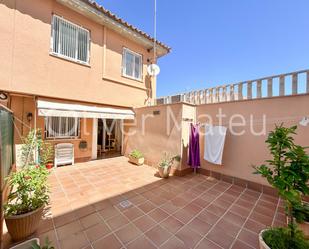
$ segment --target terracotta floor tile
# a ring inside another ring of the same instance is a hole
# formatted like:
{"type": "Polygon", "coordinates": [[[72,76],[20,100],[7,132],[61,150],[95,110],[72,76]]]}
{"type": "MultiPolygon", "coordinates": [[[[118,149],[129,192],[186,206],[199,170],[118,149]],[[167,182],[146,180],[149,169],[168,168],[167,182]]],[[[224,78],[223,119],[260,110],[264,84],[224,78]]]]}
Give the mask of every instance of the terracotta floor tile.
{"type": "Polygon", "coordinates": [[[179,208],[179,207],[174,206],[171,201],[167,201],[169,202],[164,203],[160,208],[169,214],[175,213],[179,208]]]}
{"type": "Polygon", "coordinates": [[[153,205],[150,201],[146,201],[148,202],[145,202],[139,205],[138,208],[142,210],[144,213],[148,213],[154,209],[155,209],[155,205],[153,205]]]}
{"type": "Polygon", "coordinates": [[[110,206],[106,207],[107,208],[101,210],[100,212],[99,210],[99,213],[103,219],[107,220],[115,216],[119,215],[119,211],[114,207],[113,206],[110,206]]]}
{"type": "Polygon", "coordinates": [[[172,237],[161,246],[160,249],[188,249],[188,247],[183,243],[185,242],[183,242],[176,237],[174,236],[172,237]]]}
{"type": "Polygon", "coordinates": [[[262,230],[266,228],[267,226],[260,223],[254,221],[250,219],[248,219],[245,224],[244,227],[245,228],[250,231],[258,234],[262,230]]]}
{"type": "Polygon", "coordinates": [[[226,209],[213,204],[212,204],[206,208],[206,210],[218,216],[219,216],[223,215],[226,211],[226,209]]]}
{"type": "Polygon", "coordinates": [[[145,232],[156,225],[157,223],[151,219],[148,215],[144,215],[146,216],[143,216],[137,219],[133,222],[137,228],[143,232],[145,232]]]}
{"type": "Polygon", "coordinates": [[[189,212],[190,213],[192,213],[196,215],[200,212],[201,212],[201,211],[203,208],[199,206],[194,204],[192,202],[190,203],[183,208],[185,210],[189,212]]]}
{"type": "Polygon", "coordinates": [[[232,206],[229,211],[231,211],[233,213],[245,218],[250,214],[251,210],[249,209],[244,208],[239,206],[235,204],[233,205],[232,206]]]}
{"type": "Polygon", "coordinates": [[[83,228],[78,221],[74,221],[74,222],[69,223],[63,226],[59,227],[56,229],[59,240],[61,240],[68,237],[73,234],[79,232],[83,230],[83,228]]]}
{"type": "Polygon", "coordinates": [[[115,216],[112,218],[108,220],[107,219],[107,223],[113,231],[116,230],[117,230],[121,227],[128,224],[129,222],[129,220],[124,216],[120,214],[121,215],[115,216]]]}
{"type": "Polygon", "coordinates": [[[265,225],[270,226],[272,225],[272,222],[273,218],[268,216],[266,216],[254,211],[254,213],[253,211],[249,218],[255,221],[265,225]]]}
{"type": "Polygon", "coordinates": [[[204,208],[210,204],[210,202],[206,201],[207,200],[200,198],[202,197],[198,197],[198,198],[192,201],[192,203],[203,208],[204,208]]]}
{"type": "Polygon", "coordinates": [[[223,248],[217,245],[213,242],[205,238],[206,239],[204,239],[200,242],[196,248],[197,249],[219,249],[223,248]]]}
{"type": "Polygon", "coordinates": [[[175,234],[178,230],[184,226],[184,224],[178,220],[176,219],[172,216],[168,217],[167,219],[160,223],[160,225],[173,234],[175,234]]]}
{"type": "Polygon", "coordinates": [[[101,219],[97,213],[92,213],[94,214],[91,214],[80,219],[80,223],[81,223],[84,229],[88,228],[101,222],[101,219]]]}
{"type": "Polygon", "coordinates": [[[273,217],[275,214],[276,209],[270,209],[266,207],[261,205],[257,205],[253,210],[253,211],[266,216],[273,217]]]}
{"type": "Polygon", "coordinates": [[[229,211],[223,216],[223,219],[228,221],[236,225],[241,226],[245,223],[246,219],[245,218],[233,213],[229,211]]]}
{"type": "Polygon", "coordinates": [[[215,205],[225,209],[229,208],[231,206],[231,202],[228,202],[222,199],[218,199],[214,201],[213,204],[215,204],[215,205]]]}
{"type": "Polygon", "coordinates": [[[131,221],[132,221],[138,218],[139,217],[143,216],[145,214],[142,211],[135,207],[132,207],[128,209],[123,212],[124,215],[131,221]]]}
{"type": "Polygon", "coordinates": [[[177,212],[172,215],[183,223],[185,224],[189,222],[195,215],[194,213],[191,213],[187,211],[182,208],[183,209],[178,210],[177,212]]]}
{"type": "Polygon", "coordinates": [[[156,225],[156,226],[144,234],[156,245],[159,246],[165,242],[168,239],[173,235],[170,233],[165,229],[159,225],[156,225]]]}
{"type": "Polygon", "coordinates": [[[241,228],[241,227],[226,220],[222,219],[216,224],[216,227],[218,227],[222,229],[222,230],[226,232],[226,234],[230,235],[232,237],[236,237],[236,236],[240,230],[241,228]]]}
{"type": "Polygon", "coordinates": [[[85,232],[87,236],[90,241],[91,242],[92,242],[101,238],[109,233],[110,233],[110,231],[108,227],[103,223],[99,223],[85,230],[85,232]]]}
{"type": "Polygon", "coordinates": [[[77,209],[76,211],[75,209],[75,213],[78,218],[81,218],[87,216],[87,215],[95,213],[96,211],[94,207],[94,206],[87,204],[87,205],[77,209]]]}
{"type": "Polygon", "coordinates": [[[127,225],[116,232],[116,234],[123,243],[125,244],[131,241],[136,238],[143,233],[139,230],[134,226],[135,225],[129,224],[127,225]]]}
{"type": "Polygon", "coordinates": [[[127,245],[127,249],[156,249],[156,246],[151,243],[145,236],[142,236],[138,238],[132,242],[127,245]]]}
{"type": "Polygon", "coordinates": [[[196,217],[198,218],[205,222],[207,222],[207,223],[212,225],[217,222],[220,217],[206,210],[204,211],[203,211],[196,217]]]}
{"type": "Polygon", "coordinates": [[[254,249],[254,247],[252,247],[239,240],[236,240],[236,241],[232,247],[231,249],[254,249]]]}
{"type": "Polygon", "coordinates": [[[166,212],[159,208],[155,209],[148,214],[153,220],[159,223],[160,222],[165,219],[169,216],[166,212]]]}
{"type": "Polygon", "coordinates": [[[238,237],[238,239],[255,248],[258,248],[259,244],[258,238],[257,234],[251,232],[245,229],[243,229],[240,233],[238,237]]]}
{"type": "Polygon", "coordinates": [[[179,208],[183,207],[188,203],[187,201],[180,197],[177,197],[173,199],[172,198],[171,202],[173,205],[179,208]]]}
{"type": "Polygon", "coordinates": [[[202,236],[188,227],[189,226],[186,226],[181,229],[181,230],[177,232],[175,236],[185,244],[187,248],[194,248],[197,243],[202,239],[202,236]]]}
{"type": "MultiPolygon", "coordinates": [[[[111,248],[123,248],[130,245],[120,243],[119,238],[111,233],[109,227],[118,233],[125,243],[132,242],[131,247],[138,247],[143,244],[152,247],[145,239],[142,233],[153,229],[153,237],[159,237],[160,241],[169,235],[169,239],[162,243],[162,248],[189,248],[193,242],[208,230],[210,225],[214,225],[222,215],[226,213],[222,220],[208,235],[214,239],[218,229],[222,226],[221,235],[217,238],[226,241],[231,237],[227,233],[235,235],[234,225],[241,226],[255,205],[255,210],[244,226],[247,232],[242,233],[243,238],[248,240],[253,238],[252,234],[256,234],[266,226],[260,223],[269,224],[279,202],[278,214],[274,218],[274,225],[284,225],[285,219],[283,202],[276,197],[265,195],[242,187],[201,175],[190,174],[183,177],[171,177],[167,180],[163,180],[154,176],[156,169],[147,166],[135,167],[129,163],[126,157],[113,158],[82,163],[78,163],[72,167],[60,167],[52,171],[49,180],[52,190],[50,203],[52,220],[42,223],[37,234],[41,236],[49,234],[55,241],[56,247],[77,248],[90,249],[88,244],[91,239],[93,249],[103,248],[107,245],[111,248]],[[133,206],[122,208],[119,203],[124,200],[129,200],[133,206]],[[184,242],[172,235],[176,233],[179,237],[183,230],[187,230],[183,238],[184,242]],[[158,231],[154,229],[158,224],[158,222],[162,222],[158,231]],[[232,228],[223,222],[228,222],[232,224],[232,228]],[[127,216],[134,223],[128,223],[127,216]],[[57,229],[53,231],[53,224],[57,229]],[[231,209],[226,212],[230,205],[231,209]],[[165,233],[160,229],[164,229],[165,233]]],[[[197,247],[216,248],[215,241],[206,238],[197,247]]],[[[243,246],[244,241],[239,239],[234,246],[243,246]]]]}
{"type": "Polygon", "coordinates": [[[253,202],[249,202],[243,199],[239,199],[234,203],[243,208],[249,209],[252,209],[255,203],[253,202]]]}
{"type": "Polygon", "coordinates": [[[209,231],[212,226],[212,225],[209,224],[198,218],[194,218],[187,226],[191,229],[198,233],[199,234],[203,236],[209,231]]]}
{"type": "Polygon", "coordinates": [[[105,248],[112,249],[119,249],[123,246],[121,244],[113,234],[111,234],[93,243],[93,248],[96,249],[101,249],[105,248]]]}
{"type": "Polygon", "coordinates": [[[108,207],[112,207],[112,204],[107,200],[104,200],[94,203],[94,206],[97,211],[99,211],[103,209],[106,209],[108,207]]]}
{"type": "Polygon", "coordinates": [[[71,234],[73,235],[68,236],[59,242],[61,249],[78,249],[86,247],[89,243],[86,237],[83,232],[78,232],[80,233],[71,234]]]}
{"type": "Polygon", "coordinates": [[[230,247],[232,243],[234,240],[234,238],[230,236],[224,231],[218,227],[216,227],[212,229],[206,237],[210,240],[221,246],[221,247],[225,249],[230,247]]]}

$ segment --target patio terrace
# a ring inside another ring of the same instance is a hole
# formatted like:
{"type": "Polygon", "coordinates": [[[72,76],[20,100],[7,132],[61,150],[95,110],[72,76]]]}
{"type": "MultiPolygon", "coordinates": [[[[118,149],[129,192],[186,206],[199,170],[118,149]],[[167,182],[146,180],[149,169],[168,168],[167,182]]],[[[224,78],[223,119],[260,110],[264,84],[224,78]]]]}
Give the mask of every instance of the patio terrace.
{"type": "MultiPolygon", "coordinates": [[[[140,249],[165,248],[197,248],[218,249],[222,248],[247,249],[258,248],[258,234],[260,230],[268,226],[277,225],[284,225],[285,219],[283,204],[278,198],[261,193],[199,174],[190,174],[183,177],[171,177],[166,181],[155,176],[156,170],[146,165],[138,167],[128,163],[125,157],[114,158],[83,163],[72,166],[58,168],[52,172],[49,179],[51,186],[51,203],[45,219],[41,224],[37,236],[44,240],[47,235],[57,249],[81,248],[88,249],[117,248],[140,249]]],[[[7,233],[6,240],[10,241],[7,233]]]]}

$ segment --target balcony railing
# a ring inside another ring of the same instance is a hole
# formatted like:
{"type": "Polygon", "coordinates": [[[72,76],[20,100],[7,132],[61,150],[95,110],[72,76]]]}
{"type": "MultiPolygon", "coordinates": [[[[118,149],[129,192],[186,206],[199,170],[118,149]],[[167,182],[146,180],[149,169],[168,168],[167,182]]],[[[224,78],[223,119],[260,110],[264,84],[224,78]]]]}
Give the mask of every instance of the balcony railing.
{"type": "Polygon", "coordinates": [[[283,74],[270,76],[238,83],[223,85],[211,88],[184,93],[176,95],[163,97],[156,99],[156,104],[167,104],[180,102],[184,102],[197,105],[204,104],[225,102],[230,101],[234,101],[265,98],[269,98],[277,96],[285,96],[309,93],[309,69],[283,74]]]}

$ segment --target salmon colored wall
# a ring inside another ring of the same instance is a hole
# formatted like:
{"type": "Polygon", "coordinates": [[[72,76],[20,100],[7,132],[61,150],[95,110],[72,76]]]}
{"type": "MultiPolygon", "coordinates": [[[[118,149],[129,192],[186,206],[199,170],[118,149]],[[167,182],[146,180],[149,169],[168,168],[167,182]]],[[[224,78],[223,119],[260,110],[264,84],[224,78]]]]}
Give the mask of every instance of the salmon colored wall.
{"type": "Polygon", "coordinates": [[[181,128],[177,127],[181,122],[182,116],[182,104],[175,104],[166,106],[167,105],[138,108],[134,110],[136,114],[136,122],[132,122],[126,121],[124,128],[126,134],[124,138],[124,154],[127,155],[134,149],[138,149],[144,154],[147,164],[156,166],[162,157],[163,153],[166,152],[172,155],[181,155],[181,128]],[[171,120],[169,130],[167,124],[167,115],[174,116],[176,123],[171,120]],[[160,115],[153,115],[153,111],[160,111],[160,115]],[[145,120],[145,133],[143,133],[143,120],[145,120]]]}
{"type": "Polygon", "coordinates": [[[0,45],[0,90],[44,96],[120,106],[143,106],[148,96],[150,86],[152,83],[155,92],[155,82],[151,83],[146,74],[146,64],[151,55],[146,49],[131,41],[71,10],[53,0],[5,0],[0,2],[0,30],[1,34],[0,45]],[[51,26],[52,12],[59,15],[90,30],[91,36],[90,66],[85,66],[50,55],[51,26]],[[122,52],[123,46],[143,55],[143,81],[141,82],[129,79],[121,76],[122,52]]]}
{"type": "MultiPolygon", "coordinates": [[[[15,119],[14,121],[15,125],[14,136],[14,144],[21,144],[21,136],[26,136],[29,131],[30,127],[34,129],[35,103],[35,99],[31,98],[19,96],[11,96],[11,109],[13,110],[15,119]],[[28,112],[31,112],[33,115],[33,120],[29,123],[26,118],[28,112]]],[[[81,124],[80,131],[81,129],[81,134],[79,139],[48,139],[49,142],[54,145],[58,143],[70,143],[74,144],[74,150],[75,158],[76,162],[81,161],[86,161],[91,159],[92,151],[92,125],[93,119],[81,119],[81,124]],[[79,143],[83,140],[87,141],[87,149],[79,150],[79,143]]],[[[44,117],[37,116],[36,127],[44,131],[44,117]]]]}
{"type": "MultiPolygon", "coordinates": [[[[218,121],[215,117],[220,107],[223,113],[227,117],[223,119],[223,123],[227,121],[233,114],[240,114],[244,116],[246,120],[250,120],[250,114],[253,114],[254,123],[253,128],[256,132],[261,131],[262,126],[260,122],[264,113],[266,115],[267,133],[275,128],[275,124],[283,123],[288,126],[298,125],[297,134],[295,137],[296,142],[304,146],[309,146],[309,127],[305,127],[299,126],[299,122],[303,116],[308,116],[309,112],[309,95],[294,96],[244,101],[203,105],[197,106],[197,117],[207,114],[211,116],[216,125],[218,121]]],[[[223,166],[214,165],[203,160],[204,151],[204,136],[201,137],[201,162],[203,168],[227,175],[236,177],[262,184],[266,184],[266,182],[262,177],[252,174],[253,170],[251,165],[260,165],[266,160],[270,158],[265,141],[268,135],[254,136],[249,131],[251,126],[245,126],[245,135],[237,136],[231,134],[229,129],[227,133],[225,146],[223,156],[223,166]]],[[[203,124],[207,120],[203,117],[196,119],[203,124]]],[[[239,122],[240,118],[235,118],[234,122],[239,122]]],[[[241,131],[242,128],[238,127],[235,131],[241,131]]]]}

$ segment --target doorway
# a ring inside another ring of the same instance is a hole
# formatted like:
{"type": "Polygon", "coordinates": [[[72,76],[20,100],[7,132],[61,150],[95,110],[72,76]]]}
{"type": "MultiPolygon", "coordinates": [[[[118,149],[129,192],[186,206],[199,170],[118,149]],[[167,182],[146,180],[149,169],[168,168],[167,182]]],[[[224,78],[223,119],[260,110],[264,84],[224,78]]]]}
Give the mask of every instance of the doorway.
{"type": "Polygon", "coordinates": [[[122,120],[114,119],[98,119],[97,132],[97,159],[102,159],[114,157],[121,156],[122,148],[122,120]]]}

